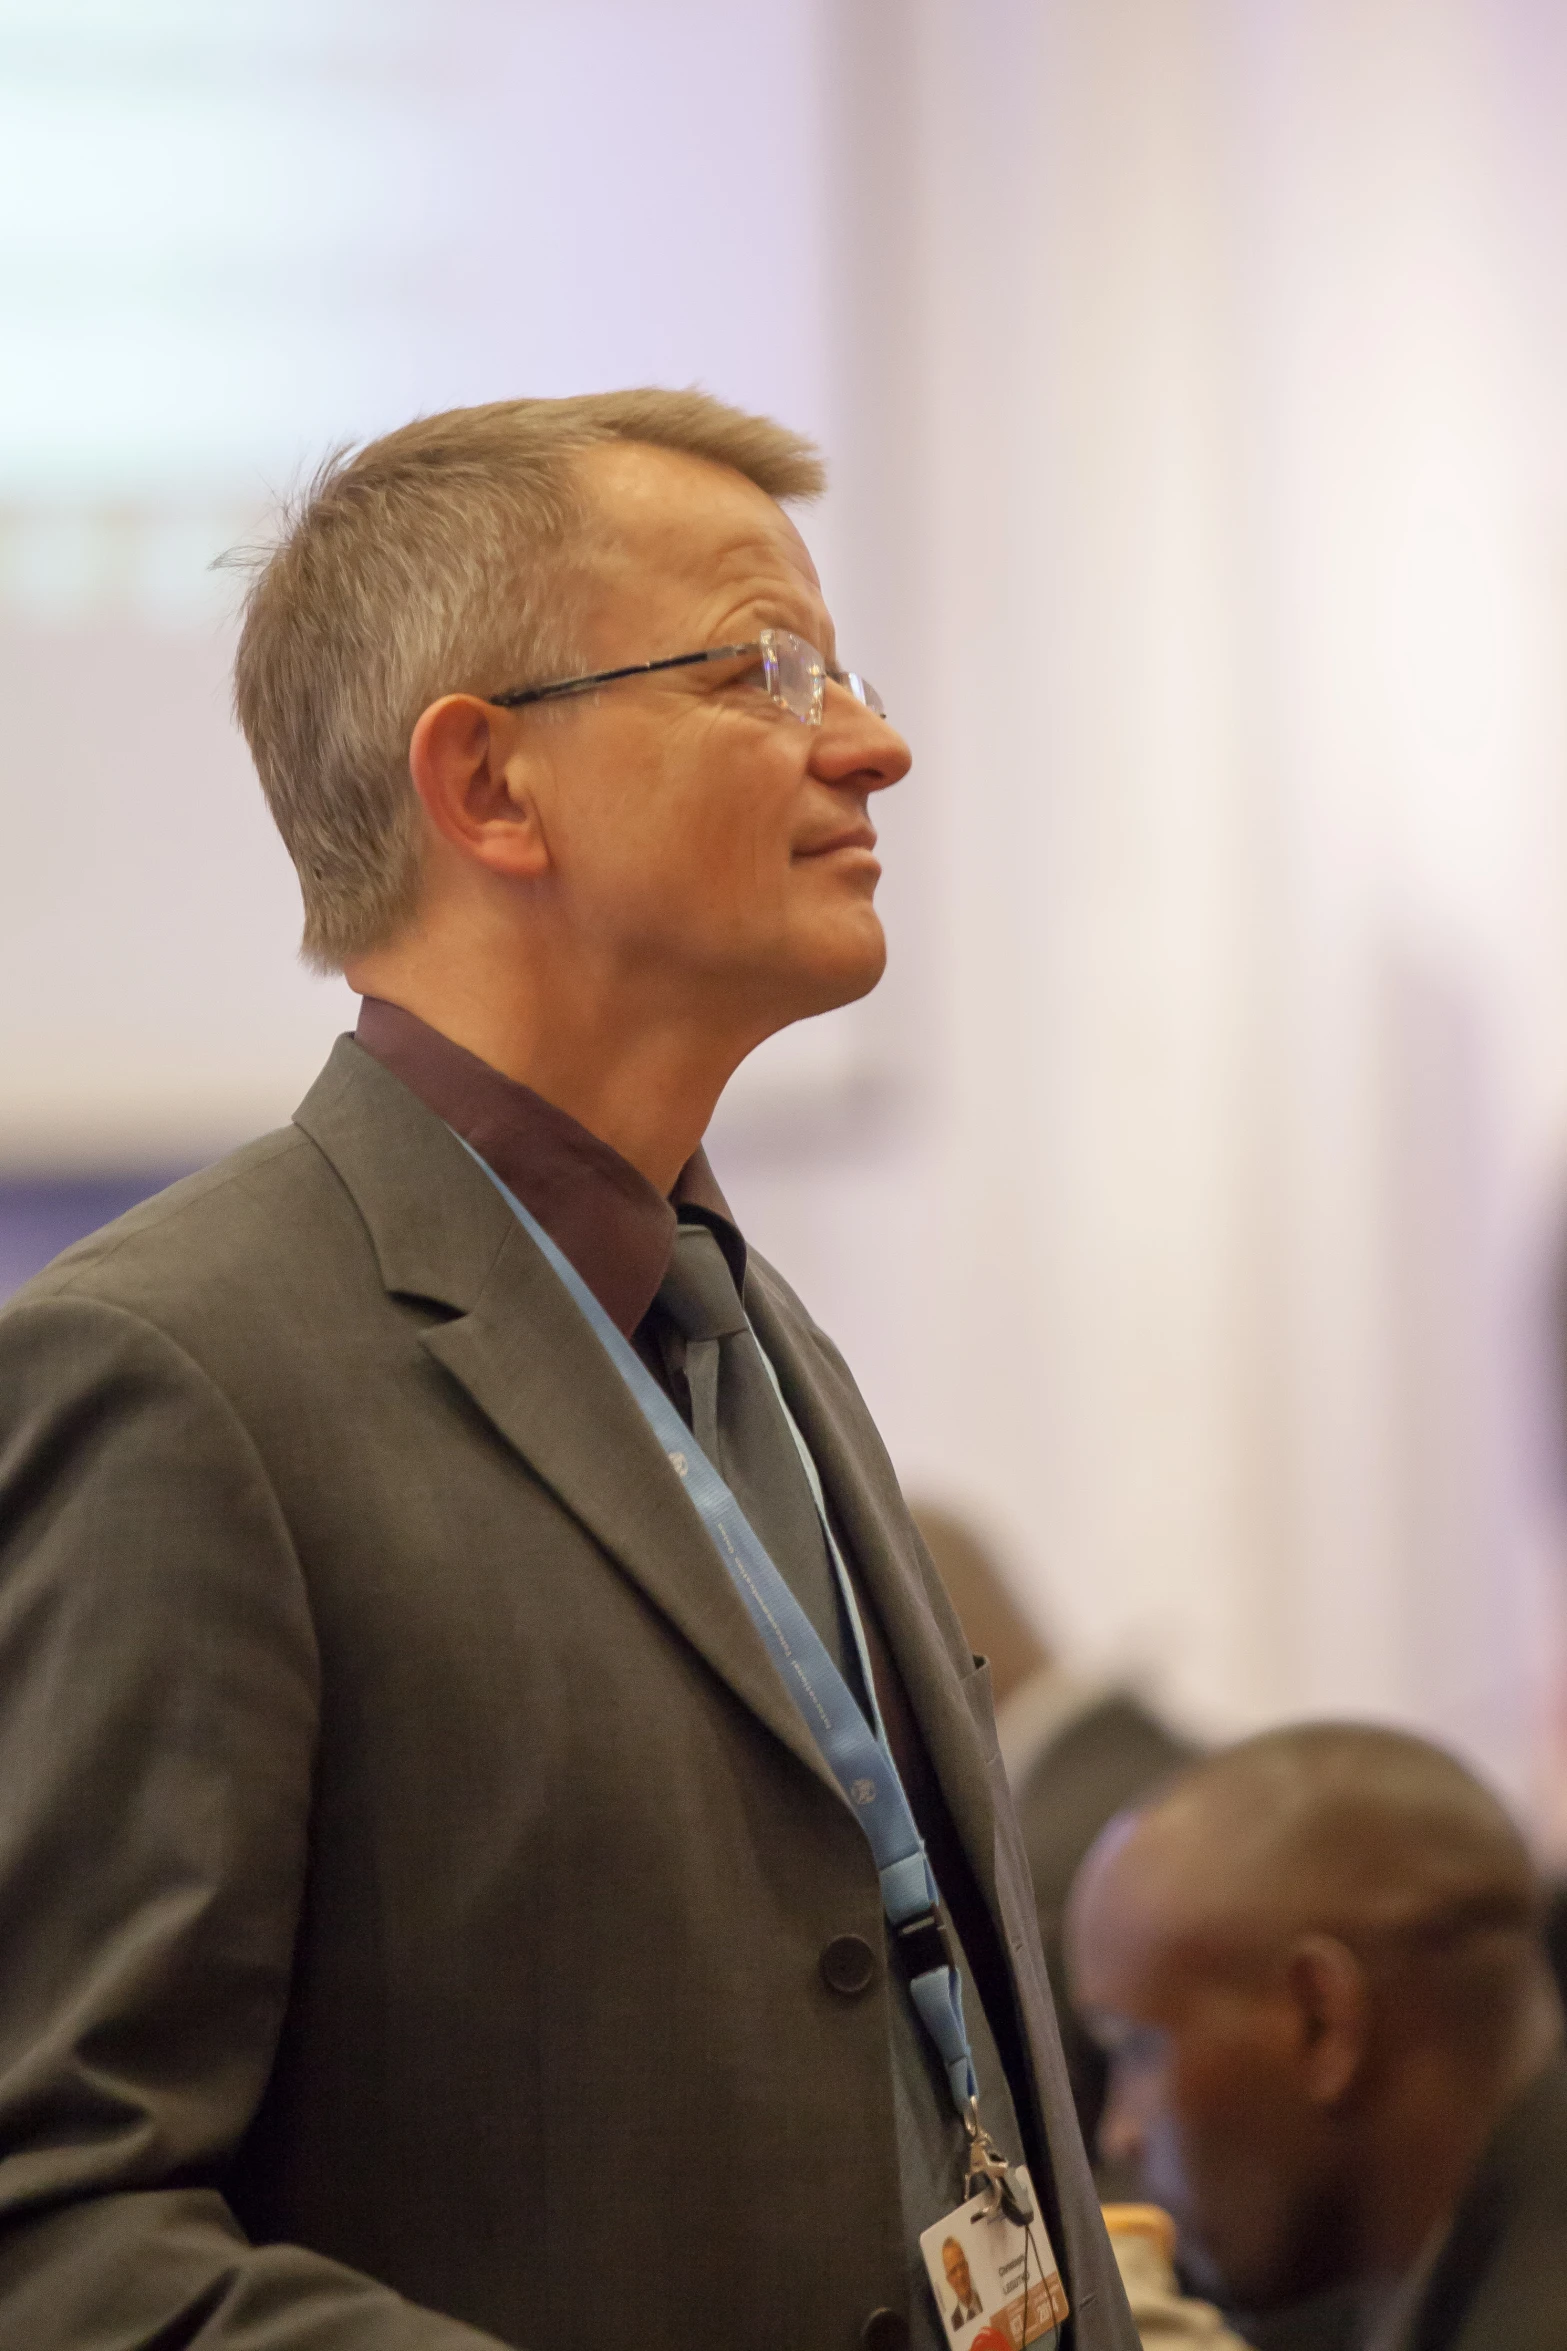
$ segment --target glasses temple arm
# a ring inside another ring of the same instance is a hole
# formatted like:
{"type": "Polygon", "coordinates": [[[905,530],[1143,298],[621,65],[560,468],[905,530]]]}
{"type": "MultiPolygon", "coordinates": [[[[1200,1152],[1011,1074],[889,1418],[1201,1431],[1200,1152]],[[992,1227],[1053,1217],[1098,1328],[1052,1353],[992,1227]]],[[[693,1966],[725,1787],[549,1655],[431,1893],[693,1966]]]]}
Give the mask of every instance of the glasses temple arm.
{"type": "Polygon", "coordinates": [[[529,689],[519,689],[486,698],[496,707],[514,708],[570,693],[584,692],[601,685],[631,677],[738,656],[760,650],[755,642],[747,644],[734,644],[627,666],[529,689]]]}

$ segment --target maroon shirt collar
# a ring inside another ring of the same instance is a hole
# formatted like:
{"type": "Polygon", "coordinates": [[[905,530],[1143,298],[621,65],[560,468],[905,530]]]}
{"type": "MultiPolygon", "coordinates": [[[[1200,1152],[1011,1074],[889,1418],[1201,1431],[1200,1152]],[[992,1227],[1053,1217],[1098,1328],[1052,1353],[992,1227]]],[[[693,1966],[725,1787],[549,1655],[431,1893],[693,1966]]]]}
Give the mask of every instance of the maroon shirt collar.
{"type": "Polygon", "coordinates": [[[743,1286],[745,1247],[702,1149],[684,1167],[668,1199],[610,1146],[530,1088],[505,1076],[401,1007],[366,996],[358,1020],[355,1041],[476,1151],[546,1230],[626,1337],[631,1335],[651,1307],[670,1261],[679,1215],[698,1216],[715,1230],[737,1280],[743,1286]]]}

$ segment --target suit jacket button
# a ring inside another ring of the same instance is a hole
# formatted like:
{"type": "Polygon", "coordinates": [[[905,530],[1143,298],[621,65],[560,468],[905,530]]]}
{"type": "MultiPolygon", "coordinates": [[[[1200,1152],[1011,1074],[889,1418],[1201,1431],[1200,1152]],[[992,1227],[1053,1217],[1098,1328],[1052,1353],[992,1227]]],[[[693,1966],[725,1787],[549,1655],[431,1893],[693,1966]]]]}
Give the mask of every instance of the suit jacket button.
{"type": "Polygon", "coordinates": [[[867,1990],[875,1978],[876,1968],[875,1956],[869,1943],[857,1934],[845,1934],[832,1939],[821,1954],[820,1969],[826,1984],[835,1992],[846,1997],[856,1997],[867,1990]]]}
{"type": "Polygon", "coordinates": [[[861,2329],[861,2341],[865,2351],[906,2351],[910,2340],[908,2324],[902,2314],[890,2308],[880,2307],[870,2313],[861,2329]]]}

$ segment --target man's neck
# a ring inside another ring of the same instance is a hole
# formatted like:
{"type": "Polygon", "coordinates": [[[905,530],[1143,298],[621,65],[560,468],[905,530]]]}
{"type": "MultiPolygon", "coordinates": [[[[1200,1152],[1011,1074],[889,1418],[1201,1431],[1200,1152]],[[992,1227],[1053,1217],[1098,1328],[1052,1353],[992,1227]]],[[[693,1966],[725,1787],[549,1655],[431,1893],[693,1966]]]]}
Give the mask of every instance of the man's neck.
{"type": "Polygon", "coordinates": [[[616,1020],[590,1008],[573,1019],[573,1006],[552,1006],[546,1019],[531,1005],[520,1005],[448,981],[432,984],[416,973],[376,969],[369,959],[351,970],[350,984],[408,1011],[505,1076],[529,1087],[615,1150],[665,1196],[699,1146],[723,1088],[745,1048],[677,1022],[616,1020]]]}

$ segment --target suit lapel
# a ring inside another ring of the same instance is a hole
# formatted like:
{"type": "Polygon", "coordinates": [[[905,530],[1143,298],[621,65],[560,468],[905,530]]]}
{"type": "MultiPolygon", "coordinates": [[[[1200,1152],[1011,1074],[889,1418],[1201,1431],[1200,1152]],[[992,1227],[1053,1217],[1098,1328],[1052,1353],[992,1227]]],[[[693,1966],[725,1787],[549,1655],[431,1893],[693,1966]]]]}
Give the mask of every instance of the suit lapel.
{"type": "Polygon", "coordinates": [[[987,1900],[996,1907],[995,1822],[985,1758],[956,1670],[918,1574],[894,1471],[858,1392],[825,1352],[802,1345],[765,1270],[756,1269],[747,1284],[746,1305],[818,1467],[834,1522],[851,1560],[870,1591],[952,1816],[987,1900]]]}
{"type": "Polygon", "coordinates": [[[399,1081],[345,1037],[295,1118],[334,1166],[367,1225],[388,1292],[442,1303],[455,1313],[422,1332],[422,1343],[556,1497],[740,1699],[810,1771],[843,1800],[790,1699],[702,1524],[624,1382],[542,1254],[464,1146],[399,1081]]]}

